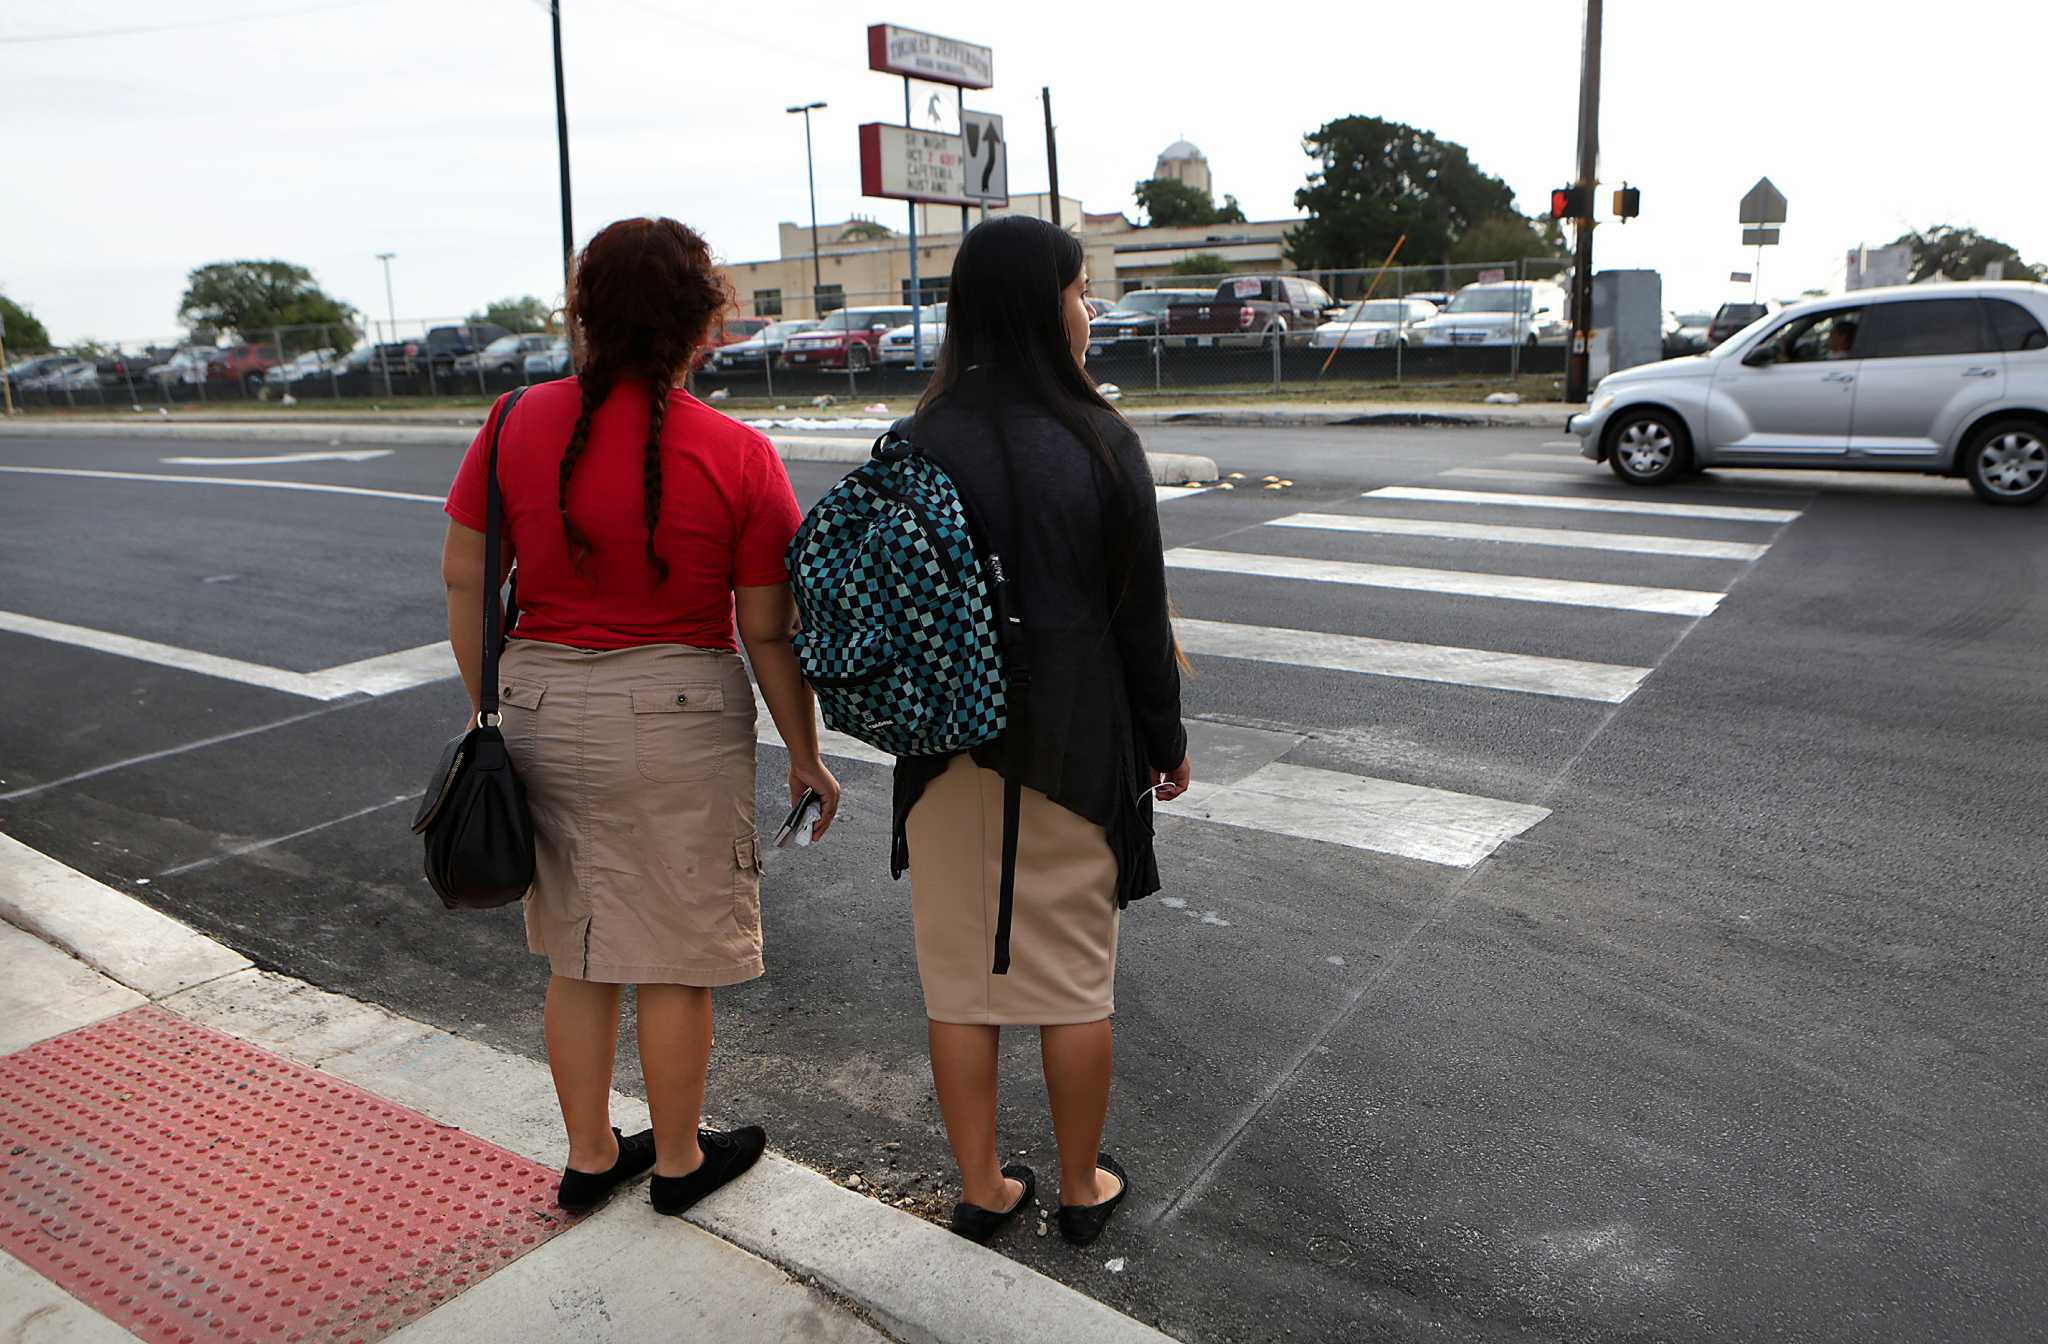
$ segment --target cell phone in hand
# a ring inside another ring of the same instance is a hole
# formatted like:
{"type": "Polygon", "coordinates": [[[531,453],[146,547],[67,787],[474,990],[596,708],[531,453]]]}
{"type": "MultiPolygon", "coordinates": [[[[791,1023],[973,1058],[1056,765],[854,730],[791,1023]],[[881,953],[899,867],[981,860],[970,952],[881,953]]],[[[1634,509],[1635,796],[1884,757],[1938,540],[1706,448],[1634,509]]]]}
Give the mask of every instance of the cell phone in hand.
{"type": "Polygon", "coordinates": [[[777,833],[774,843],[777,848],[787,848],[793,843],[798,847],[808,847],[813,841],[813,830],[822,814],[822,801],[815,789],[806,788],[777,833]]]}

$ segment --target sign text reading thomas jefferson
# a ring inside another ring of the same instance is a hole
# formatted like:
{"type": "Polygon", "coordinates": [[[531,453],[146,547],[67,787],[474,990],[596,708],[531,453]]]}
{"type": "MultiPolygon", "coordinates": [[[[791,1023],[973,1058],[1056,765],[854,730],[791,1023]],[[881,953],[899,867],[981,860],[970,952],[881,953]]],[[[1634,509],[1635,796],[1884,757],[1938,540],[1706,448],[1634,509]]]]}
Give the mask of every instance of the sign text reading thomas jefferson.
{"type": "Polygon", "coordinates": [[[987,89],[993,85],[993,49],[893,25],[877,24],[868,28],[870,70],[974,89],[987,89]]]}

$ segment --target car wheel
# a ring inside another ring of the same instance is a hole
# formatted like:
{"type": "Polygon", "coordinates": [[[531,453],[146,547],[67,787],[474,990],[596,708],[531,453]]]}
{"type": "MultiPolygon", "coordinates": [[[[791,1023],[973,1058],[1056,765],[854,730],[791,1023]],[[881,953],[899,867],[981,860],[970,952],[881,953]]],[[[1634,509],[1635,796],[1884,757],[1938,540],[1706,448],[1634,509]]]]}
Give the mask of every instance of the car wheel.
{"type": "Polygon", "coordinates": [[[1668,412],[1647,408],[1639,410],[1626,410],[1616,413],[1607,433],[1607,457],[1612,470],[1623,481],[1637,485],[1658,485],[1667,483],[1683,473],[1691,456],[1683,426],[1668,412]]]}
{"type": "Polygon", "coordinates": [[[867,346],[858,344],[848,349],[847,357],[847,365],[850,371],[859,373],[868,371],[871,365],[871,356],[867,346]]]}
{"type": "Polygon", "coordinates": [[[1992,422],[1973,435],[1964,453],[1964,471],[1977,498],[1991,504],[2022,505],[2035,503],[2048,496],[2048,425],[2026,419],[2009,419],[1992,422]]]}

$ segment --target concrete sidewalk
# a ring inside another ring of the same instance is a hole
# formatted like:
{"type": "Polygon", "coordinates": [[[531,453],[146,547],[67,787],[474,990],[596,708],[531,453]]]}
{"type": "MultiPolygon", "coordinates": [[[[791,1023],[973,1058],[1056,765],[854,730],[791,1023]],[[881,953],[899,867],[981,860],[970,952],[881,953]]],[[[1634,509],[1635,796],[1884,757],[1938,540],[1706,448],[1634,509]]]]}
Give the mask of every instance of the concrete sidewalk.
{"type": "MultiPolygon", "coordinates": [[[[370,1107],[427,1135],[419,1144],[499,1153],[501,1167],[550,1195],[563,1141],[545,1066],[255,967],[234,951],[3,835],[0,842],[0,1064],[26,1080],[58,1078],[65,1050],[111,1034],[118,1042],[156,1031],[234,1054],[235,1064],[202,1071],[212,1098],[222,1078],[244,1078],[245,1100],[208,1113],[214,1136],[171,1182],[219,1225],[176,1215],[145,1172],[122,1164],[116,1139],[197,1143],[181,1124],[174,1079],[138,1064],[113,1090],[148,1119],[113,1122],[105,1144],[33,1142],[29,1130],[79,1135],[90,1106],[57,1083],[10,1086],[0,1109],[11,1143],[0,1158],[0,1338],[77,1341],[190,1338],[190,1327],[242,1291],[244,1313],[266,1307],[321,1338],[656,1341],[711,1336],[728,1340],[1011,1344],[1050,1339],[1158,1344],[1167,1337],[1000,1255],[773,1155],[680,1220],[655,1216],[637,1185],[579,1221],[538,1205],[527,1218],[512,1187],[442,1179],[459,1202],[510,1204],[528,1247],[461,1255],[466,1276],[446,1277],[454,1247],[442,1244],[443,1266],[354,1281],[356,1300],[316,1299],[317,1275],[296,1318],[256,1294],[292,1302],[294,1257],[230,1278],[226,1238],[293,1237],[334,1247],[336,1284],[351,1271],[350,1219],[368,1250],[414,1255],[424,1215],[379,1205],[366,1171],[362,1198],[331,1223],[315,1189],[277,1192],[299,1211],[278,1230],[236,1200],[231,1150],[253,1138],[281,1171],[294,1144],[330,1165],[371,1168],[375,1154],[351,1148],[349,1122],[370,1107]],[[334,1091],[331,1115],[290,1109],[303,1120],[254,1136],[241,1132],[267,1070],[294,1099],[334,1091]],[[150,1232],[116,1239],[124,1208],[150,1232]],[[143,1240],[154,1246],[130,1281],[143,1240]]],[[[643,1103],[614,1095],[614,1121],[629,1132],[646,1124],[643,1103]]]]}

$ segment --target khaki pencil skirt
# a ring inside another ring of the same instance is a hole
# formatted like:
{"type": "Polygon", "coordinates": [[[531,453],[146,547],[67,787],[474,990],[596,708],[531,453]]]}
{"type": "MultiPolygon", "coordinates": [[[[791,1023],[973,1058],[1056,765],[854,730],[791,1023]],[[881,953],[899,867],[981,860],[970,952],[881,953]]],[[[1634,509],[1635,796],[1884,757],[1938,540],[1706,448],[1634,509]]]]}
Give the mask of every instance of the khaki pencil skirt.
{"type": "Polygon", "coordinates": [[[945,1023],[1058,1025],[1098,1021],[1112,1015],[1119,916],[1116,860],[1102,828],[1030,788],[1023,791],[1007,974],[992,974],[1003,848],[1003,779],[962,753],[926,789],[906,819],[917,957],[929,1019],[945,1023]]]}
{"type": "Polygon", "coordinates": [[[718,986],[747,980],[763,974],[759,892],[761,861],[755,818],[755,700],[746,667],[736,653],[665,644],[606,651],[513,639],[500,662],[502,730],[529,801],[536,833],[536,877],[524,903],[529,948],[548,958],[556,975],[587,981],[718,986]]]}

